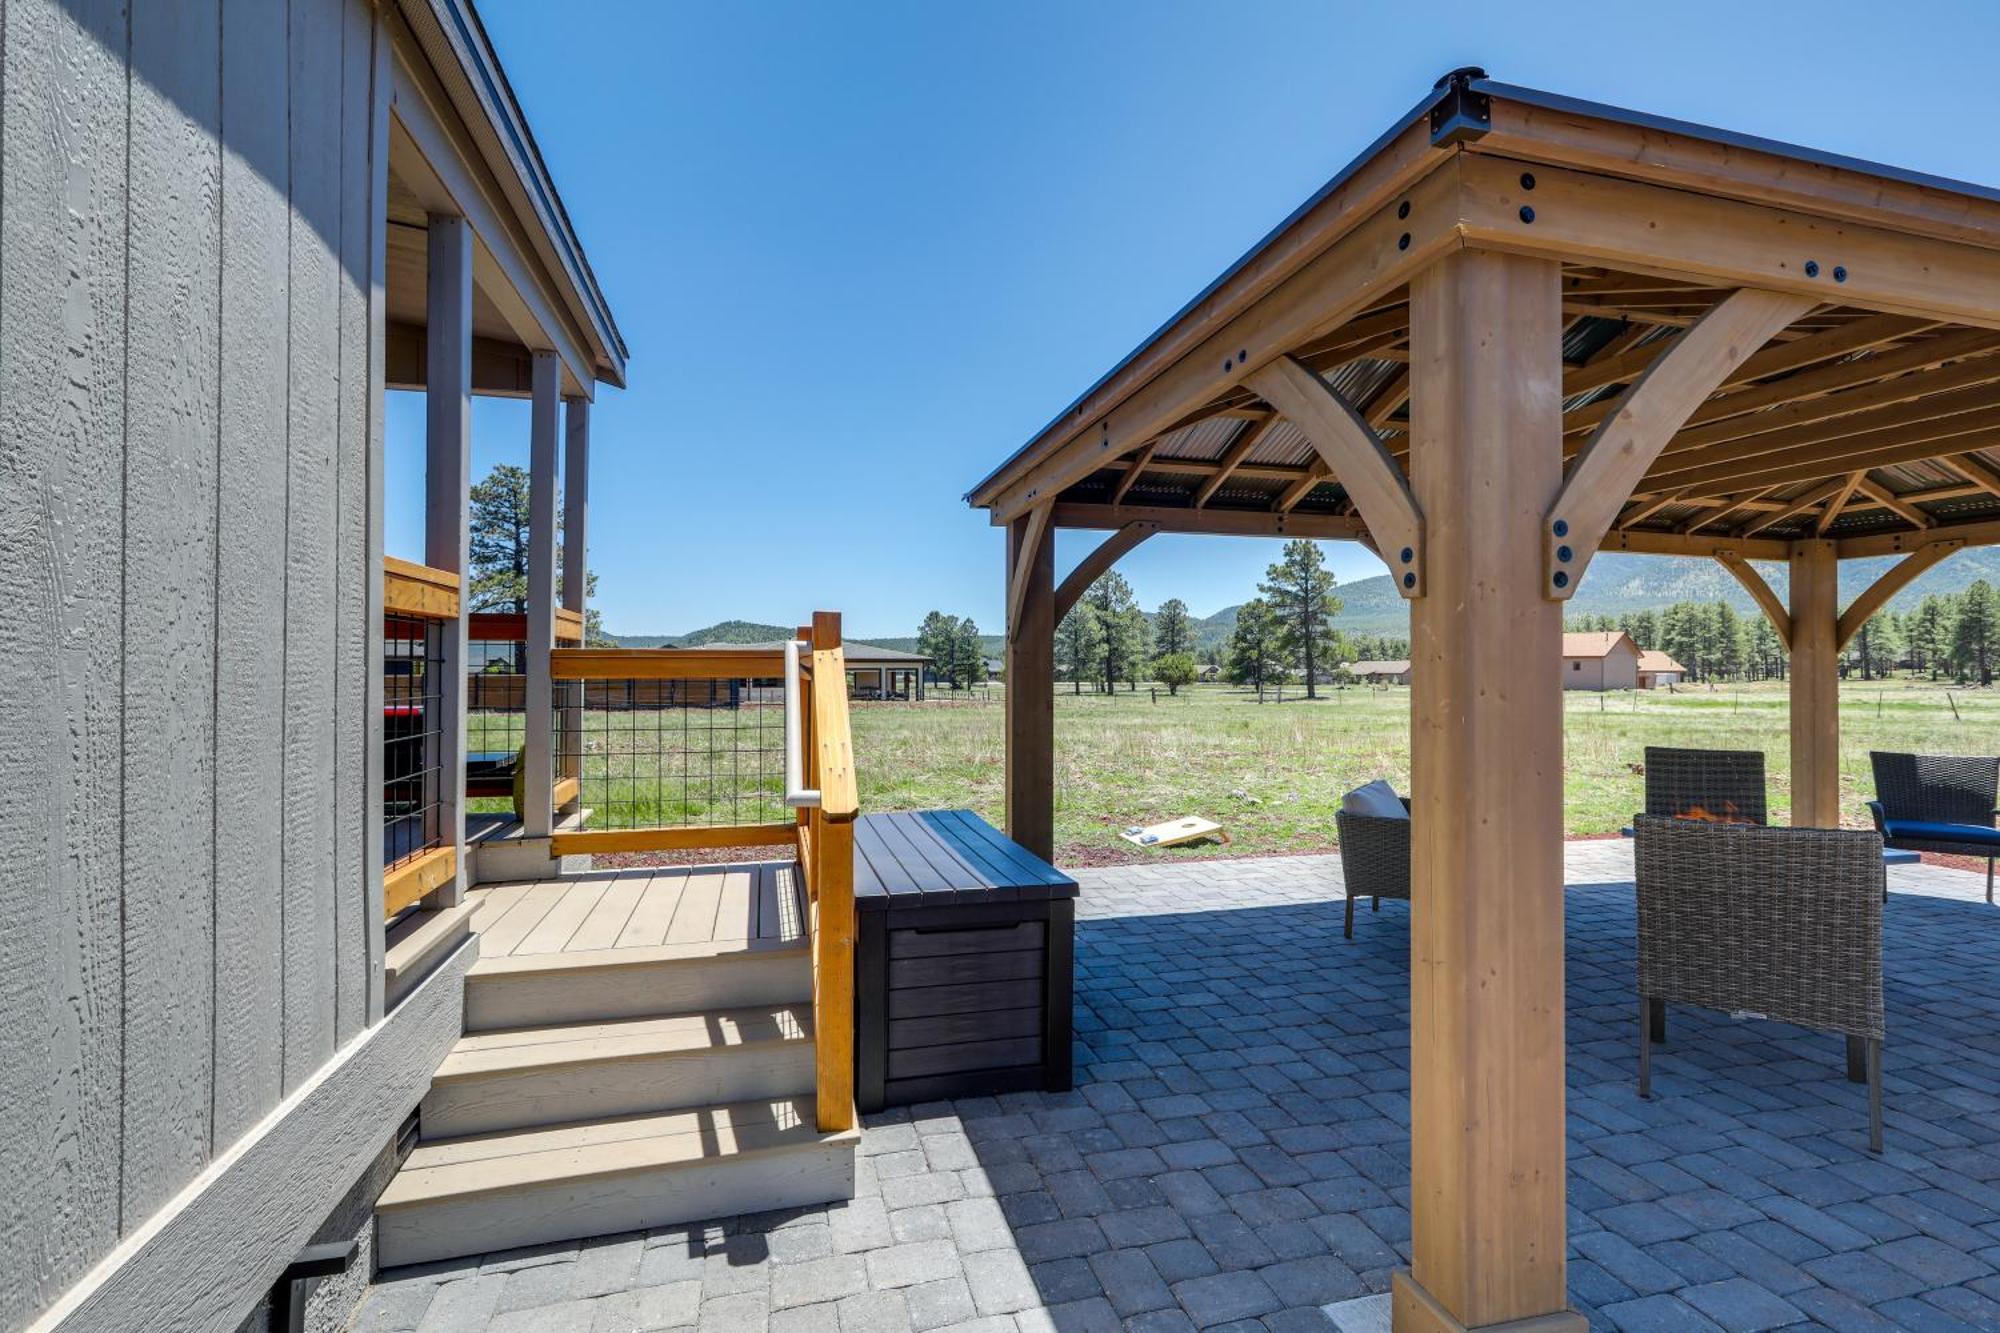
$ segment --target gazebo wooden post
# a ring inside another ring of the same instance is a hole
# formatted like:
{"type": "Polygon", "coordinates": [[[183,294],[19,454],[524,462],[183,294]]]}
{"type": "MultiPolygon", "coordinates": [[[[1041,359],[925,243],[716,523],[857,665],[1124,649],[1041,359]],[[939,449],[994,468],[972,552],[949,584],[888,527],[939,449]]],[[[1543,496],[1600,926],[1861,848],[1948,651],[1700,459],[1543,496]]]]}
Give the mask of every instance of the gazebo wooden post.
{"type": "Polygon", "coordinates": [[[1394,1275],[1394,1328],[1435,1333],[1502,1323],[1519,1330],[1581,1330],[1585,1321],[1568,1310],[1565,1273],[1564,1004],[1562,833],[1561,603],[1545,597],[1541,525],[1562,484],[1560,267],[1553,261],[1469,249],[1448,256],[1416,277],[1411,287],[1412,481],[1427,533],[1425,592],[1412,607],[1413,894],[1411,948],[1412,1269],[1394,1275]]]}
{"type": "Polygon", "coordinates": [[[1039,857],[1053,859],[1053,833],[1054,535],[1045,510],[1025,514],[1008,525],[1007,564],[1009,616],[1005,654],[1006,764],[1006,823],[1009,837],[1039,857]]]}
{"type": "Polygon", "coordinates": [[[1803,827],[1838,827],[1839,819],[1838,619],[1837,556],[1835,543],[1821,538],[1793,542],[1790,570],[1791,649],[1789,677],[1793,825],[1803,827]]]}

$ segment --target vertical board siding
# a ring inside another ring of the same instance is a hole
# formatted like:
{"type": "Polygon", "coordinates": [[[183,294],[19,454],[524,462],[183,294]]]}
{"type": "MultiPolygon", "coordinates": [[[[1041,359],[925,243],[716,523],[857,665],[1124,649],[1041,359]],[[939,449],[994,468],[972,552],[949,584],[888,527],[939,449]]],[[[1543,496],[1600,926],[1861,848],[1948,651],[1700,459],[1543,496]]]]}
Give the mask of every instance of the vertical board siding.
{"type": "Polygon", "coordinates": [[[221,391],[218,565],[215,905],[214,1151],[226,1149],[282,1096],[283,767],[284,679],[279,667],[284,639],[288,361],[289,169],[286,103],[288,38],[286,6],[269,0],[223,0],[221,391]]]}
{"type": "Polygon", "coordinates": [[[288,1091],[303,1082],[335,1048],[335,932],[334,797],[336,635],[335,630],[339,282],[338,265],[342,0],[293,0],[290,17],[290,379],[286,579],[284,781],[284,1084],[288,1091]]]}
{"type": "Polygon", "coordinates": [[[124,790],[124,1213],[128,1224],[165,1204],[208,1160],[212,1108],[215,554],[219,379],[220,185],[220,26],[217,0],[172,6],[135,4],[131,17],[128,255],[124,531],[125,739],[124,790]]]}
{"type": "Polygon", "coordinates": [[[122,769],[122,519],[126,168],[126,13],[120,0],[0,0],[0,431],[0,686],[10,701],[8,742],[0,747],[0,865],[0,1182],[0,1327],[17,1327],[79,1278],[119,1235],[122,970],[120,796],[122,769]]]}
{"type": "Polygon", "coordinates": [[[335,585],[337,608],[335,813],[336,1037],[342,1043],[358,1034],[367,1021],[370,959],[366,936],[382,911],[379,893],[369,902],[367,807],[377,802],[367,788],[369,736],[369,680],[380,660],[379,615],[370,627],[368,588],[380,560],[369,561],[369,348],[370,214],[377,205],[371,186],[373,21],[370,11],[346,0],[331,0],[341,26],[338,319],[337,550],[335,585]]]}
{"type": "Polygon", "coordinates": [[[385,129],[376,116],[380,30],[367,0],[206,0],[129,6],[125,0],[0,0],[0,686],[16,704],[0,759],[0,922],[0,1329],[17,1329],[48,1307],[379,1014],[379,820],[370,773],[379,771],[378,626],[370,598],[379,562],[379,247],[385,129]]]}

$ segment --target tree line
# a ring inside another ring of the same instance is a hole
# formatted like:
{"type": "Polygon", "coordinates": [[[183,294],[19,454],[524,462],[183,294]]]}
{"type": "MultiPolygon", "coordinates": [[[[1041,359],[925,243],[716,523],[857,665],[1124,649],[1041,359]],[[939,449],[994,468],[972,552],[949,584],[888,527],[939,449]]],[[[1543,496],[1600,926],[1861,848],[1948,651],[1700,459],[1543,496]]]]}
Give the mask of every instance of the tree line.
{"type": "MultiPolygon", "coordinates": [[[[1898,669],[1969,684],[1991,685],[1996,665],[2000,665],[2000,595],[1982,578],[1960,592],[1931,594],[1907,612],[1881,611],[1867,621],[1843,652],[1841,671],[1865,680],[1886,677],[1898,669]]],[[[1783,679],[1788,657],[1774,629],[1763,615],[1738,613],[1729,603],[1683,601],[1661,610],[1570,617],[1565,628],[1574,631],[1625,631],[1641,650],[1662,650],[1687,669],[1690,681],[1783,679]]]]}

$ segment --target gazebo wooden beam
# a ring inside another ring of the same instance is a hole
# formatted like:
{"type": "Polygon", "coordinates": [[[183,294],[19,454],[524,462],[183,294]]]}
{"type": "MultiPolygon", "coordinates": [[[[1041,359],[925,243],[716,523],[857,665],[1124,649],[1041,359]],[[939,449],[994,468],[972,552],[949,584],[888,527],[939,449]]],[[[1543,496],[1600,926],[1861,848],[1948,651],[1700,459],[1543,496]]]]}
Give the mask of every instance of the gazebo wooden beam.
{"type": "Polygon", "coordinates": [[[1794,542],[1790,564],[1790,667],[1788,678],[1792,774],[1792,824],[1799,827],[1836,828],[1840,825],[1839,794],[1838,628],[1837,548],[1832,541],[1813,539],[1794,542]]]}
{"type": "Polygon", "coordinates": [[[1441,168],[1422,178],[1393,202],[1385,202],[1320,253],[1104,413],[1093,415],[1079,407],[1075,431],[1031,471],[982,503],[1007,520],[1158,434],[1165,426],[1243,380],[1251,370],[1343,324],[1408,283],[1409,278],[1439,256],[1459,246],[1456,174],[1441,168]]]}
{"type": "Polygon", "coordinates": [[[1306,538],[1318,540],[1355,540],[1367,530],[1360,519],[1352,515],[1305,514],[1213,508],[1199,509],[1141,506],[1116,506],[1060,501],[1053,506],[1053,527],[1064,529],[1119,530],[1134,524],[1147,524],[1156,532],[1275,538],[1306,538]]]}
{"type": "Polygon", "coordinates": [[[1747,561],[1739,550],[1732,548],[1716,551],[1716,559],[1726,571],[1730,573],[1750,596],[1776,632],[1782,647],[1788,654],[1791,650],[1792,628],[1791,614],[1758,570],[1747,561]]]}
{"type": "Polygon", "coordinates": [[[2000,544],[2000,520],[1985,520],[1968,523],[1940,524],[1923,532],[1893,531],[1841,538],[1836,543],[1839,558],[1843,560],[1904,553],[1942,542],[1959,542],[1968,547],[2000,544]]]}
{"type": "Polygon", "coordinates": [[[1423,596],[1424,519],[1403,474],[1372,428],[1319,376],[1291,357],[1281,357],[1251,374],[1248,382],[1307,437],[1328,467],[1340,478],[1390,569],[1398,592],[1407,599],[1423,596]]]}
{"type": "Polygon", "coordinates": [[[1842,474],[1935,459],[1993,447],[2000,439],[2000,406],[1982,411],[1958,414],[1928,422],[1903,423],[1805,447],[1648,476],[1642,483],[1647,490],[1668,486],[1691,490],[1715,486],[1734,488],[1811,481],[1842,474]]]}
{"type": "Polygon", "coordinates": [[[1649,468],[1685,420],[1733,370],[1816,304],[1810,297],[1745,288],[1718,304],[1641,375],[1576,459],[1548,513],[1544,531],[1545,593],[1559,601],[1571,597],[1600,541],[1649,468]]]}
{"type": "Polygon", "coordinates": [[[1880,506],[1888,509],[1918,529],[1925,529],[1934,526],[1934,520],[1924,511],[1871,480],[1864,474],[1858,486],[1859,492],[1880,506]]]}
{"type": "Polygon", "coordinates": [[[1838,519],[1867,473],[1858,470],[1848,476],[1825,504],[1815,522],[1814,531],[1816,536],[1824,537],[1838,519]]]}
{"type": "Polygon", "coordinates": [[[1267,437],[1279,420],[1276,414],[1267,414],[1263,418],[1247,422],[1220,459],[1215,472],[1197,491],[1194,501],[1194,508],[1204,507],[1262,440],[1267,437]]]}
{"type": "Polygon", "coordinates": [[[1023,606],[1031,587],[1033,562],[1040,558],[1042,543],[1048,535],[1053,505],[1045,502],[1035,507],[1024,516],[1022,534],[1011,567],[1011,575],[1008,585],[1008,611],[1007,622],[1011,635],[1021,622],[1023,606]]]}
{"type": "Polygon", "coordinates": [[[1462,183],[1460,228],[1468,244],[1771,289],[1884,312],[2000,329],[2000,263],[1993,249],[1936,239],[1925,240],[1858,224],[1835,228],[1807,215],[1654,185],[1468,154],[1457,163],[1462,183]]]}

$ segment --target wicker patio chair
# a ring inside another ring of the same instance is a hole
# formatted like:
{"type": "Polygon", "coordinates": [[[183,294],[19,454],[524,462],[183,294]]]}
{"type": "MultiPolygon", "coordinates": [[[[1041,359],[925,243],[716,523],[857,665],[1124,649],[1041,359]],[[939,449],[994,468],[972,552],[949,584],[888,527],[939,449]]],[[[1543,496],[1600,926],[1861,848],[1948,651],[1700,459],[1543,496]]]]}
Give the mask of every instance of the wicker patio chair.
{"type": "Polygon", "coordinates": [[[1657,1011],[1669,1002],[1746,1013],[1847,1036],[1847,1077],[1869,1085],[1869,1149],[1882,1151],[1882,1049],[1885,1032],[1882,972],[1882,890],[1884,878],[1880,836],[1863,831],[1754,827],[1640,815],[1635,829],[1640,1017],[1640,1095],[1651,1096],[1650,1057],[1657,1011]]]}
{"type": "MultiPolygon", "coordinates": [[[[1379,911],[1382,898],[1410,900],[1411,820],[1390,817],[1363,815],[1337,810],[1335,814],[1346,896],[1344,936],[1352,939],[1355,899],[1364,895],[1373,899],[1373,910],[1379,911]]],[[[1402,802],[1407,810],[1410,798],[1403,797],[1402,802]]]]}
{"type": "Polygon", "coordinates": [[[1645,813],[1659,817],[1682,817],[1697,812],[1718,821],[1763,825],[1768,823],[1764,755],[1759,751],[1731,751],[1648,746],[1645,750],[1645,813]]]}
{"type": "Polygon", "coordinates": [[[1983,857],[1987,860],[1986,903],[1995,902],[1995,863],[2000,857],[2000,830],[1995,830],[1996,816],[2000,816],[2000,758],[1870,752],[1878,798],[1868,803],[1877,829],[1889,848],[1983,857]]]}

